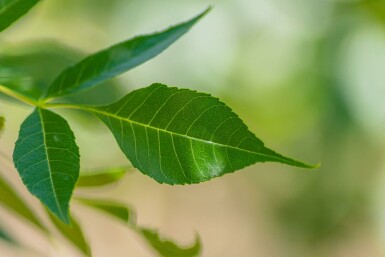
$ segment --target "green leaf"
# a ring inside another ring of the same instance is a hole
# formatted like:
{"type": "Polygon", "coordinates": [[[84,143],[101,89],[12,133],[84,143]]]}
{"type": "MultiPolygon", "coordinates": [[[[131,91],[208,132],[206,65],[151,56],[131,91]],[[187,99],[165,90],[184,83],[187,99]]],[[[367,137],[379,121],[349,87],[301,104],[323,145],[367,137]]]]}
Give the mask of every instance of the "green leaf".
{"type": "Polygon", "coordinates": [[[190,257],[199,256],[201,249],[201,245],[200,240],[198,236],[196,236],[195,243],[191,247],[183,248],[179,246],[173,242],[169,240],[165,240],[160,237],[157,231],[145,228],[142,228],[140,231],[144,237],[147,241],[160,256],[165,257],[190,257]]]}
{"type": "Polygon", "coordinates": [[[87,256],[92,256],[90,248],[88,243],[84,235],[82,230],[77,221],[72,218],[74,217],[70,217],[70,221],[71,225],[64,224],[48,211],[47,211],[51,220],[56,227],[69,242],[70,242],[78,249],[87,256]]]}
{"type": "Polygon", "coordinates": [[[76,185],[76,187],[96,187],[103,186],[118,182],[128,171],[131,168],[125,167],[109,167],[111,168],[107,168],[92,172],[90,172],[80,173],[80,176],[78,181],[76,185]]]}
{"type": "Polygon", "coordinates": [[[88,57],[71,67],[62,72],[53,82],[47,92],[46,97],[49,99],[74,93],[88,89],[114,77],[139,65],[151,59],[159,54],[184,34],[211,9],[209,7],[207,10],[190,20],[158,33],[136,37],[118,44],[88,57]]]}
{"type": "Polygon", "coordinates": [[[81,203],[91,207],[97,209],[114,217],[128,224],[134,224],[133,217],[133,213],[128,207],[123,204],[109,201],[80,198],[75,198],[81,203]]]}
{"type": "Polygon", "coordinates": [[[0,0],[0,32],[4,30],[8,27],[14,22],[29,11],[39,0],[0,0]]]}
{"type": "Polygon", "coordinates": [[[14,245],[18,245],[17,241],[11,236],[0,226],[0,240],[2,240],[6,242],[14,245]]]}
{"type": "Polygon", "coordinates": [[[67,122],[60,116],[50,111],[37,108],[22,124],[16,144],[13,157],[15,165],[18,171],[20,176],[30,192],[34,195],[56,215],[65,223],[69,223],[69,203],[71,196],[79,175],[79,150],[75,142],[74,136],[67,122]]]}
{"type": "Polygon", "coordinates": [[[40,229],[45,232],[47,231],[46,229],[41,223],[30,208],[28,206],[11,187],[9,182],[5,181],[0,175],[0,204],[24,218],[34,225],[40,229]]]}
{"type": "Polygon", "coordinates": [[[142,172],[161,183],[174,184],[186,184],[197,183],[235,171],[258,162],[278,162],[305,168],[311,168],[312,166],[283,156],[265,147],[263,143],[251,133],[239,117],[226,105],[210,95],[186,89],[170,88],[161,84],[155,84],[149,87],[133,91],[121,100],[108,106],[100,107],[81,107],[84,109],[94,113],[107,125],[114,135],[121,149],[134,166],[142,172]]]}
{"type": "Polygon", "coordinates": [[[5,122],[5,118],[0,116],[0,132],[3,130],[5,122]]]}

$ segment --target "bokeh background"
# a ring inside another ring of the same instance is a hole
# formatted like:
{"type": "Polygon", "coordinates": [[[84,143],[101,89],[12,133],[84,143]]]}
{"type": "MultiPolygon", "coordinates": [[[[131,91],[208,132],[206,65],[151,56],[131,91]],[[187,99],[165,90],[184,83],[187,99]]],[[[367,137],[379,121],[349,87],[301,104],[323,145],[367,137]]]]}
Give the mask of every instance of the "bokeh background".
{"type": "MultiPolygon", "coordinates": [[[[92,96],[80,95],[69,100],[93,103],[112,102],[131,90],[157,82],[211,93],[229,105],[267,146],[284,154],[312,163],[322,162],[321,168],[309,171],[278,164],[258,164],[235,173],[201,184],[189,186],[173,186],[161,185],[138,172],[132,173],[117,185],[102,189],[84,192],[77,190],[77,194],[120,200],[136,210],[138,223],[145,226],[156,228],[164,235],[186,245],[192,242],[196,232],[201,236],[204,257],[254,257],[258,256],[281,257],[313,256],[318,257],[385,257],[385,2],[381,0],[224,0],[220,1],[134,0],[68,0],[64,1],[42,1],[29,14],[0,35],[0,75],[14,75],[19,78],[15,83],[30,91],[36,86],[43,87],[62,69],[86,55],[138,34],[153,32],[191,17],[215,2],[214,10],[172,47],[153,60],[92,91],[92,96]]],[[[95,256],[156,256],[137,236],[119,222],[73,203],[72,210],[83,226],[95,256]]],[[[60,111],[74,130],[81,153],[83,170],[127,163],[107,129],[93,117],[72,111],[60,111]]],[[[27,247],[22,249],[0,242],[0,256],[81,256],[60,236],[50,240],[0,205],[0,225],[27,247]]],[[[6,118],[6,127],[0,138],[1,172],[44,219],[44,214],[38,201],[27,193],[10,161],[19,126],[31,108],[0,98],[0,114],[6,118]]]]}

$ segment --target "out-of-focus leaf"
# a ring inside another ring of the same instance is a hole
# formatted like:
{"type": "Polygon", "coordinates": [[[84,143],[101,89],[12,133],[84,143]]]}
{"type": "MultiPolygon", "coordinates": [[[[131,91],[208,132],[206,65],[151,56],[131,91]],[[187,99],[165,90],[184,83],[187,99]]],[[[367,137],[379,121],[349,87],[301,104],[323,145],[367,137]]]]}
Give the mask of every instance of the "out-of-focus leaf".
{"type": "Polygon", "coordinates": [[[80,176],[78,181],[76,185],[76,187],[97,187],[112,184],[118,182],[124,175],[128,173],[130,168],[128,167],[109,167],[111,168],[107,168],[92,172],[88,172],[80,173],[80,176]]]}
{"type": "Polygon", "coordinates": [[[110,201],[80,198],[76,198],[78,201],[88,206],[92,207],[108,214],[124,222],[124,223],[133,224],[133,213],[127,206],[123,204],[110,201]]]}
{"type": "Polygon", "coordinates": [[[0,116],[0,132],[3,130],[5,122],[5,118],[0,116]]]}
{"type": "Polygon", "coordinates": [[[70,225],[65,224],[60,221],[56,216],[52,215],[50,211],[47,211],[48,214],[53,223],[56,227],[68,241],[69,241],[78,249],[87,256],[92,256],[91,254],[91,250],[81,228],[76,220],[75,221],[73,217],[70,217],[70,225]]]}
{"type": "Polygon", "coordinates": [[[161,183],[174,184],[187,184],[203,182],[222,175],[233,172],[258,162],[278,162],[305,168],[313,168],[313,166],[285,157],[265,147],[262,141],[249,131],[247,127],[237,115],[226,105],[210,95],[186,89],[170,88],[161,84],[153,84],[152,86],[133,91],[122,99],[115,103],[104,107],[90,107],[78,106],[74,107],[94,113],[107,125],[114,135],[120,147],[132,164],[142,172],[161,183]]]}
{"type": "Polygon", "coordinates": [[[12,188],[8,182],[6,181],[0,176],[0,205],[3,205],[5,207],[21,216],[36,226],[40,229],[45,232],[47,231],[46,229],[41,223],[30,208],[28,206],[18,195],[12,188]]]}
{"type": "Polygon", "coordinates": [[[18,139],[16,143],[13,157],[15,165],[18,171],[20,176],[30,192],[34,195],[56,215],[65,223],[69,223],[69,203],[73,190],[78,179],[80,166],[79,150],[75,142],[74,136],[66,120],[60,116],[48,110],[38,108],[22,123],[18,139]]]}
{"type": "Polygon", "coordinates": [[[165,239],[161,238],[157,231],[150,229],[145,228],[141,228],[140,231],[143,236],[146,240],[159,255],[163,257],[194,257],[199,255],[201,251],[201,245],[200,240],[198,236],[196,236],[195,243],[190,247],[182,247],[178,245],[172,241],[165,239]]]}
{"type": "MultiPolygon", "coordinates": [[[[82,59],[85,54],[64,44],[47,40],[40,40],[38,41],[26,42],[7,45],[0,49],[0,83],[12,90],[33,99],[38,100],[46,90],[48,86],[59,73],[66,68],[82,59]]],[[[65,101],[70,102],[79,102],[91,104],[105,104],[115,101],[122,95],[122,90],[115,81],[110,81],[82,94],[66,97],[65,101]]]]}
{"type": "Polygon", "coordinates": [[[6,242],[14,245],[18,245],[17,241],[11,236],[0,226],[0,240],[2,240],[6,242]]]}
{"type": "Polygon", "coordinates": [[[143,36],[139,36],[113,46],[98,53],[92,55],[86,58],[77,64],[67,69],[56,78],[49,88],[46,95],[48,99],[67,95],[86,90],[129,70],[151,59],[159,54],[183,35],[211,9],[209,7],[207,10],[190,20],[186,22],[179,24],[161,32],[143,36]]]}
{"type": "Polygon", "coordinates": [[[39,0],[0,0],[0,32],[4,30],[8,27],[14,22],[29,11],[35,4],[39,2],[39,0]]]}

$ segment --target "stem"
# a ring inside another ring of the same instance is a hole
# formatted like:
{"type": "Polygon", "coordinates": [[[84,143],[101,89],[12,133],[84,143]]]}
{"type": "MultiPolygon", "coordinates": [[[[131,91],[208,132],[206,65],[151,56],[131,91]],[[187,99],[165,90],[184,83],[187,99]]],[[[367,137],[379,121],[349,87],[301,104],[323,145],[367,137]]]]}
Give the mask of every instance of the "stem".
{"type": "Polygon", "coordinates": [[[40,103],[19,93],[16,92],[2,85],[0,85],[0,92],[1,92],[7,95],[24,103],[35,107],[40,105],[40,103]]]}

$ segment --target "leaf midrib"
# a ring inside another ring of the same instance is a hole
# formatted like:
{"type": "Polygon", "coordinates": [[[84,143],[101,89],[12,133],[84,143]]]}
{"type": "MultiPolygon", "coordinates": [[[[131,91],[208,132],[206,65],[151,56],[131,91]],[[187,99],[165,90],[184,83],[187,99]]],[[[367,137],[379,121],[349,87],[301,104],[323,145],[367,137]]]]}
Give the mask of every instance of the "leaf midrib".
{"type": "Polygon", "coordinates": [[[54,182],[53,180],[51,166],[50,166],[48,150],[46,140],[46,134],[44,124],[44,120],[41,109],[38,109],[39,116],[41,121],[41,125],[43,134],[43,141],[46,158],[48,168],[50,183],[51,181],[51,186],[53,194],[55,201],[56,204],[61,217],[64,217],[63,212],[60,205],[59,204],[55,188],[54,187],[54,182]]]}
{"type": "MultiPolygon", "coordinates": [[[[96,113],[109,117],[124,121],[151,129],[182,137],[192,140],[199,141],[207,144],[208,143],[216,145],[222,147],[226,147],[240,151],[242,151],[248,153],[265,157],[273,158],[279,161],[287,163],[287,162],[291,162],[297,166],[299,165],[308,166],[304,164],[290,159],[280,158],[276,156],[261,153],[248,150],[233,146],[211,141],[207,141],[202,139],[193,137],[186,135],[174,132],[159,128],[151,126],[147,124],[142,123],[132,120],[128,118],[124,118],[111,113],[106,112],[99,109],[84,107],[76,106],[80,109],[85,110],[95,113],[96,113]]],[[[261,146],[265,149],[268,149],[263,146],[261,146]]]]}

